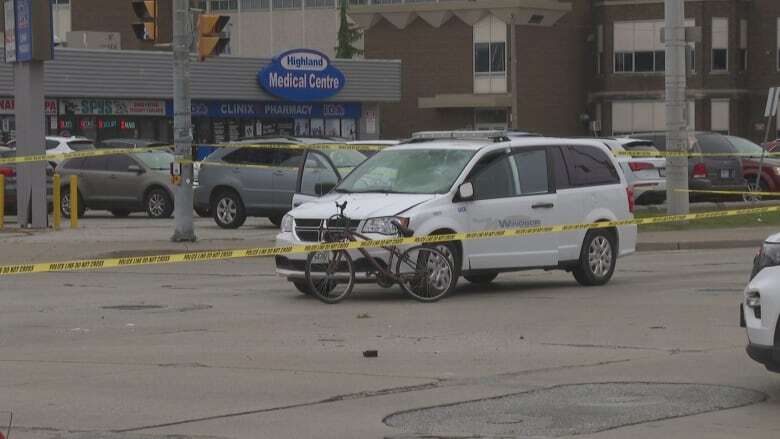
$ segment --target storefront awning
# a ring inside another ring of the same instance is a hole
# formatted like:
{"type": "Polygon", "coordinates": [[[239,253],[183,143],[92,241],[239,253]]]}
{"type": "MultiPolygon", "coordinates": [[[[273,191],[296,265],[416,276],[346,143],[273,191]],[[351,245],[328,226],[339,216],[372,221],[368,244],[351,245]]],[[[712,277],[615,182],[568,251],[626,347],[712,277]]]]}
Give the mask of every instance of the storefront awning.
{"type": "Polygon", "coordinates": [[[432,97],[422,97],[418,98],[418,107],[424,109],[464,108],[507,108],[511,106],[511,94],[438,94],[432,97]]]}
{"type": "Polygon", "coordinates": [[[416,1],[406,0],[402,3],[389,3],[383,0],[368,0],[366,5],[350,5],[347,14],[364,29],[369,29],[381,19],[385,19],[399,29],[403,29],[419,17],[433,27],[438,28],[455,16],[469,25],[473,25],[488,15],[493,15],[507,23],[511,23],[513,15],[517,25],[552,26],[572,8],[571,4],[559,2],[558,0],[480,0],[416,1]]]}

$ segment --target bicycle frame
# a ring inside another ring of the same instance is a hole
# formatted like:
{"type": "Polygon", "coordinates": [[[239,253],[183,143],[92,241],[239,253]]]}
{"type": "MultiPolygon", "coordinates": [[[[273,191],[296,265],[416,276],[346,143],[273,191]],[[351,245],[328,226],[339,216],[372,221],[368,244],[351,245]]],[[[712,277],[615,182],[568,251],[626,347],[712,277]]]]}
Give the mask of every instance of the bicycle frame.
{"type": "MultiPolygon", "coordinates": [[[[332,216],[338,221],[343,221],[346,226],[335,228],[320,227],[320,236],[322,236],[324,242],[331,242],[348,241],[352,242],[363,241],[372,241],[372,239],[358,232],[349,229],[350,219],[342,214],[332,216]],[[329,239],[333,235],[341,239],[329,239]],[[340,237],[338,234],[344,234],[340,237]]],[[[356,249],[376,270],[377,273],[397,283],[401,281],[392,271],[392,267],[394,258],[400,259],[403,254],[396,246],[381,246],[380,248],[388,252],[389,256],[386,267],[384,267],[377,262],[375,258],[370,255],[366,249],[360,248],[356,249]]]]}

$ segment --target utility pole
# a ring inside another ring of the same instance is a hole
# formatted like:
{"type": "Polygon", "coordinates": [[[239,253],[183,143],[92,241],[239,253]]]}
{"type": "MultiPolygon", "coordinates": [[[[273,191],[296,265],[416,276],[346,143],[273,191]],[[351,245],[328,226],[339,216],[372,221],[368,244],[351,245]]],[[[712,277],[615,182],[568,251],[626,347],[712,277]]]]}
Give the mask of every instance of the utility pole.
{"type": "MultiPolygon", "coordinates": [[[[665,78],[666,126],[667,134],[667,151],[672,153],[681,152],[687,152],[687,121],[688,107],[686,97],[686,35],[684,21],[684,0],[665,0],[665,18],[664,33],[666,48],[665,57],[666,61],[665,78]]],[[[667,174],[666,178],[668,214],[689,214],[688,171],[688,159],[687,155],[682,154],[678,156],[667,157],[667,174]]]]}
{"type": "Polygon", "coordinates": [[[196,241],[193,222],[193,183],[192,142],[190,80],[190,48],[193,41],[193,33],[189,5],[189,0],[174,0],[173,43],[174,71],[174,137],[176,161],[181,163],[181,178],[175,194],[175,230],[171,240],[175,242],[192,242],[196,241]]]}

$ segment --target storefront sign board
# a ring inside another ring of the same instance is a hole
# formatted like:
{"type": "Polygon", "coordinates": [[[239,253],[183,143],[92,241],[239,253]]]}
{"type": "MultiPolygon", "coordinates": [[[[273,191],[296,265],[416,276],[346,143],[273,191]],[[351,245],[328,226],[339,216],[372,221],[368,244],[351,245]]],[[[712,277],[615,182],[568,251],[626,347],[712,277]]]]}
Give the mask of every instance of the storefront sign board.
{"type": "Polygon", "coordinates": [[[346,78],[342,72],[332,65],[328,57],[323,53],[309,49],[293,49],[273,58],[272,62],[258,73],[258,81],[261,87],[269,93],[282,99],[293,101],[308,101],[325,99],[334,96],[346,85],[346,78]]]}

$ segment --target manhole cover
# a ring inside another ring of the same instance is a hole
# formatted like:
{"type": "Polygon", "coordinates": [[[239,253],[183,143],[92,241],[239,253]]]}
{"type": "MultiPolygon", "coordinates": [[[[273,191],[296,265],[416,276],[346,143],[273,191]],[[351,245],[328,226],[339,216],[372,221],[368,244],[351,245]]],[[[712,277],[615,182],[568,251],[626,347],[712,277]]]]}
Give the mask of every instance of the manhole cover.
{"type": "Polygon", "coordinates": [[[112,310],[131,311],[135,311],[155,309],[160,309],[165,308],[165,306],[159,305],[118,305],[114,306],[106,306],[100,307],[103,309],[112,310]]]}
{"type": "Polygon", "coordinates": [[[603,383],[593,384],[567,385],[487,399],[471,401],[398,413],[385,418],[386,425],[404,430],[409,438],[409,433],[423,437],[475,437],[564,436],[593,433],[624,426],[738,407],[763,401],[767,396],[756,391],[725,386],[686,384],[645,383],[603,383]]]}

